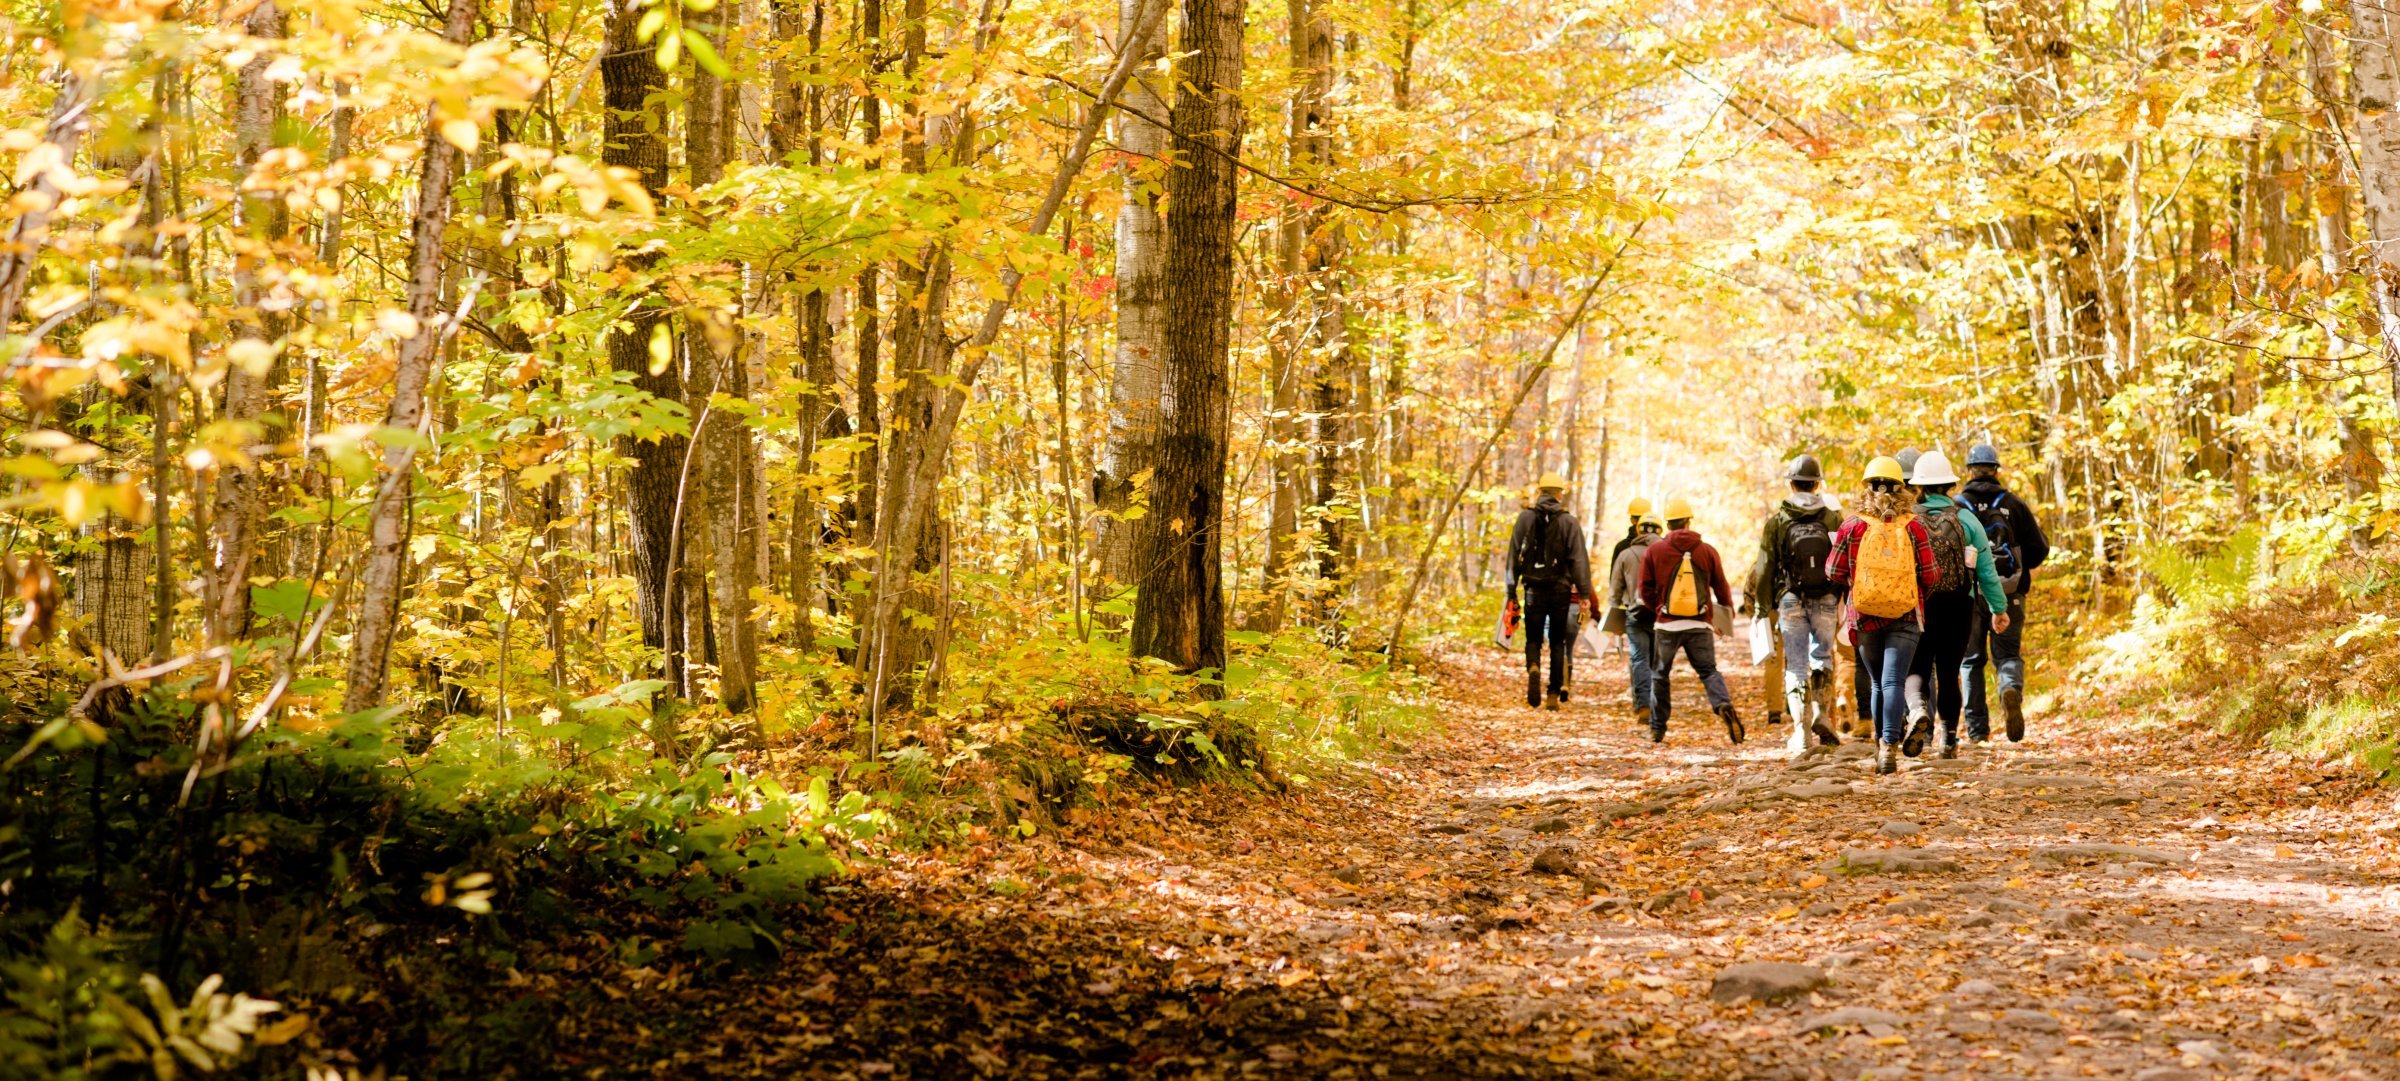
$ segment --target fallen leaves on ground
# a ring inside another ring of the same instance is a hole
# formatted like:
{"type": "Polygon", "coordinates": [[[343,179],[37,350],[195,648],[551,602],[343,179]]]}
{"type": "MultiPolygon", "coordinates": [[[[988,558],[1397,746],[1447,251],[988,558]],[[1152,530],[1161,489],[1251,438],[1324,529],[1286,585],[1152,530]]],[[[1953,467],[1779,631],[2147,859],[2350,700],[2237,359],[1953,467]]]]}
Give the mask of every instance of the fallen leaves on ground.
{"type": "Polygon", "coordinates": [[[1509,701],[1518,673],[1507,657],[1453,658],[1445,734],[1409,754],[1279,796],[1211,788],[1134,793],[1031,841],[897,855],[827,893],[824,920],[777,965],[731,976],[641,969],[627,995],[574,1024],[593,1073],[850,1077],[1568,1077],[2267,1076],[2339,1079],[2400,1076],[2390,1018],[2400,1006],[2400,884],[2391,794],[2139,714],[2037,718],[2028,743],[1982,745],[1878,779],[1858,743],[1793,761],[1763,724],[1738,748],[1693,707],[1665,745],[1651,745],[1622,707],[1622,675],[1561,713],[1531,712],[1509,701]]]}

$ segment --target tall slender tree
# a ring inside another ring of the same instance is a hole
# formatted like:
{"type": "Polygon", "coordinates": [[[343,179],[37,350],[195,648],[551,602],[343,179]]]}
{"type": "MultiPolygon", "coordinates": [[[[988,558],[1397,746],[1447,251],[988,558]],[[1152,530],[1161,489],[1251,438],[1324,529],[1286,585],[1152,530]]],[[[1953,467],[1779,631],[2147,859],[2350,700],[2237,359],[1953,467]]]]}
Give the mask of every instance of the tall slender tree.
{"type": "MultiPolygon", "coordinates": [[[[426,418],[427,391],[434,386],[443,332],[439,310],[446,267],[443,244],[452,209],[452,188],[461,160],[461,149],[445,136],[440,106],[428,106],[410,255],[407,307],[413,332],[400,343],[393,381],[393,397],[384,422],[387,429],[417,432],[426,418]]],[[[352,713],[383,705],[391,644],[397,629],[408,544],[408,503],[412,496],[416,446],[398,442],[385,450],[385,471],[370,509],[366,563],[361,578],[361,605],[348,662],[344,709],[352,713]]],[[[479,9],[478,0],[450,0],[443,37],[459,47],[467,44],[479,9]]]]}
{"type": "Polygon", "coordinates": [[[1242,139],[1242,89],[1246,9],[1241,0],[1183,0],[1176,99],[1171,118],[1175,156],[1168,183],[1166,312],[1168,339],[1152,501],[1140,534],[1137,565],[1142,568],[1131,640],[1135,654],[1164,659],[1186,671],[1223,670],[1226,659],[1222,550],[1227,514],[1224,495],[1229,417],[1229,356],[1237,213],[1238,156],[1242,139]]]}

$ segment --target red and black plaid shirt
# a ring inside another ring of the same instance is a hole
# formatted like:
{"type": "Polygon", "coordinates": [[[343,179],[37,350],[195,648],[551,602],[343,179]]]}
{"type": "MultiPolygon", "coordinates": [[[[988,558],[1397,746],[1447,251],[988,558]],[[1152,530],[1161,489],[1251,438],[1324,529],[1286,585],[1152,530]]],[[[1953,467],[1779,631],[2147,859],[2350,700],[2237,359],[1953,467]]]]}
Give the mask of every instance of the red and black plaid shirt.
{"type": "MultiPolygon", "coordinates": [[[[1845,522],[1836,535],[1827,566],[1827,578],[1847,586],[1852,582],[1858,543],[1869,527],[1870,519],[1855,515],[1845,522]]],[[[1914,544],[1917,564],[1918,596],[1917,621],[1922,628],[1924,598],[1938,581],[1939,573],[1927,529],[1913,514],[1907,517],[1907,527],[1914,544]]],[[[1845,605],[1845,611],[1856,633],[1869,633],[1883,629],[1898,620],[1867,615],[1845,605]]]]}

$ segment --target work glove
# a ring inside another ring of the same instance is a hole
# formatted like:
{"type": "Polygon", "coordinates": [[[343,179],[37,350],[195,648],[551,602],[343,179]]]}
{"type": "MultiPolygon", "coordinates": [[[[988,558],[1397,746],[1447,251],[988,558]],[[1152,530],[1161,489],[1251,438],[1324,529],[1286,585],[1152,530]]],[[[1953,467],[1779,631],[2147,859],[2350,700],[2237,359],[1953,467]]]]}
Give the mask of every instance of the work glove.
{"type": "Polygon", "coordinates": [[[1507,601],[1504,610],[1504,626],[1507,633],[1513,635],[1519,626],[1521,618],[1521,610],[1518,600],[1512,595],[1507,601]]]}

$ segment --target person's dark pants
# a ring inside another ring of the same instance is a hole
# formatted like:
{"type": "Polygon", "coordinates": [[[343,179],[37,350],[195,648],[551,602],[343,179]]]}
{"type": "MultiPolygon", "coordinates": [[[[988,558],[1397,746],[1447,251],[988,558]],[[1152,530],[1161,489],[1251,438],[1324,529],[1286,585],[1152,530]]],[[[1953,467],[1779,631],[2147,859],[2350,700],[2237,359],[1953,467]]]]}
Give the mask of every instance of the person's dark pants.
{"type": "Polygon", "coordinates": [[[1866,722],[1865,726],[1871,736],[1876,715],[1877,688],[1864,645],[1854,641],[1853,647],[1854,703],[1858,720],[1866,722]]]}
{"type": "Polygon", "coordinates": [[[1904,738],[1907,720],[1906,679],[1920,641],[1920,630],[1913,620],[1904,620],[1875,631],[1858,631],[1855,638],[1863,661],[1861,666],[1875,687],[1876,738],[1881,742],[1897,744],[1904,738]]]}
{"type": "Polygon", "coordinates": [[[1910,670],[1906,705],[1912,710],[1921,709],[1938,717],[1946,737],[1954,740],[1964,702],[1959,677],[1971,633],[1987,612],[1978,593],[1971,589],[1955,592],[1927,594],[1924,605],[1925,627],[1910,670]]]}
{"type": "Polygon", "coordinates": [[[1996,671],[1999,685],[2003,690],[2014,688],[2021,694],[2024,686],[2024,672],[2021,654],[2021,638],[2024,619],[2024,598],[2020,595],[2008,598],[2009,629],[2005,632],[1993,633],[1984,619],[1975,622],[1961,667],[1965,698],[1964,717],[1970,738],[1986,740],[1990,735],[1990,716],[1988,707],[1985,668],[1988,660],[1996,671]]]}
{"type": "Polygon", "coordinates": [[[1703,628],[1688,630],[1655,630],[1651,682],[1652,712],[1650,725],[1655,732],[1667,729],[1671,705],[1669,678],[1678,650],[1687,656],[1694,672],[1703,685],[1711,709],[1721,709],[1732,702],[1728,687],[1716,664],[1713,630],[1703,628]]]}
{"type": "Polygon", "coordinates": [[[1530,674],[1541,669],[1544,642],[1550,645],[1547,688],[1552,695],[1563,695],[1567,688],[1567,670],[1576,630],[1572,616],[1574,606],[1570,593],[1529,590],[1524,603],[1526,666],[1530,674]]]}

